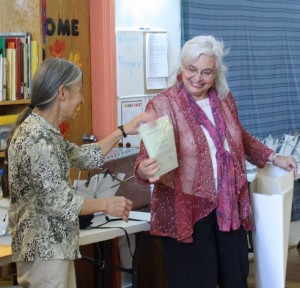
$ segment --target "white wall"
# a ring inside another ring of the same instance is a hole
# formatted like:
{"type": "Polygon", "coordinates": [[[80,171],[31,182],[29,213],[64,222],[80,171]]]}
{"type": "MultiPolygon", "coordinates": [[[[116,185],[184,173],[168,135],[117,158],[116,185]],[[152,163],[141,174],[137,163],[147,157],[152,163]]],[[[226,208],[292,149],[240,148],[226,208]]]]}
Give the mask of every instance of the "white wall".
{"type": "MultiPolygon", "coordinates": [[[[159,31],[163,30],[167,32],[168,36],[168,56],[169,72],[168,85],[175,81],[175,73],[178,69],[181,46],[180,41],[181,41],[180,6],[180,0],[115,0],[115,21],[116,31],[121,30],[136,30],[140,28],[149,28],[154,31],[158,30],[159,31]]],[[[130,275],[122,273],[122,288],[131,287],[131,279],[130,275]]],[[[118,123],[120,123],[120,99],[118,99],[118,123]]],[[[150,97],[143,97],[143,107],[150,97]]],[[[130,100],[137,100],[137,98],[133,98],[130,100]]]]}
{"type": "MultiPolygon", "coordinates": [[[[167,80],[167,85],[169,86],[175,83],[176,77],[176,73],[179,67],[179,63],[181,47],[181,39],[180,0],[115,0],[115,23],[116,31],[121,30],[137,30],[141,28],[149,28],[154,31],[166,31],[168,35],[168,62],[169,76],[167,80]]],[[[147,103],[152,97],[154,95],[143,95],[145,96],[137,97],[131,96],[126,100],[133,101],[141,100],[143,108],[144,110],[147,103]]],[[[122,101],[127,101],[119,98],[117,99],[118,106],[118,125],[122,124],[122,116],[121,105],[122,101]]],[[[138,136],[131,136],[126,138],[123,143],[128,142],[134,143],[134,142],[139,141],[138,136]]]]}
{"type": "MultiPolygon", "coordinates": [[[[115,22],[116,30],[135,30],[141,28],[150,28],[155,31],[165,30],[168,34],[168,52],[169,74],[175,73],[178,67],[181,47],[180,43],[181,39],[180,8],[180,0],[115,0],[115,22]]],[[[175,75],[171,75],[168,80],[168,84],[173,82],[175,75]]]]}

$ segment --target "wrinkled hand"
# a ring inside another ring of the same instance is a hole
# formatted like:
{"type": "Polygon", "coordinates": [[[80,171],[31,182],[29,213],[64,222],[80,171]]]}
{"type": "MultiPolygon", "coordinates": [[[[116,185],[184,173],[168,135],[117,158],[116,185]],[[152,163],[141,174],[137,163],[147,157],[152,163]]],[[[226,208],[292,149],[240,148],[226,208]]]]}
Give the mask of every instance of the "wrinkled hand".
{"type": "Polygon", "coordinates": [[[296,160],[291,156],[284,156],[278,155],[273,163],[273,164],[282,168],[288,171],[294,171],[294,175],[295,177],[298,173],[298,166],[296,160]]]}
{"type": "Polygon", "coordinates": [[[124,221],[128,222],[128,219],[130,211],[132,207],[132,201],[121,196],[117,196],[112,198],[107,199],[108,201],[106,208],[104,212],[109,215],[122,218],[124,221]]]}
{"type": "Polygon", "coordinates": [[[158,163],[155,159],[151,158],[153,159],[147,159],[141,162],[138,167],[137,169],[137,173],[143,180],[147,180],[151,183],[153,183],[159,180],[159,177],[153,177],[155,173],[157,173],[160,169],[160,167],[158,163]]]}
{"type": "Polygon", "coordinates": [[[141,124],[145,123],[149,123],[155,121],[156,119],[155,115],[151,113],[145,112],[141,112],[143,113],[140,113],[130,121],[124,125],[124,129],[127,135],[134,135],[139,133],[139,128],[141,124]]]}

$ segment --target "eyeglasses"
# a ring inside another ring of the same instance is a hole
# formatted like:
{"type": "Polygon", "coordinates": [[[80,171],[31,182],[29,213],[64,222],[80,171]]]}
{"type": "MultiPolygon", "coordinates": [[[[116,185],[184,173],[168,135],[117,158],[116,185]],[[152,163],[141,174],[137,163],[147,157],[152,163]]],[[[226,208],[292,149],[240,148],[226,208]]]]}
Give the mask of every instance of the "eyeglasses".
{"type": "Polygon", "coordinates": [[[212,69],[205,69],[201,71],[200,71],[193,66],[189,65],[187,66],[185,66],[186,71],[193,77],[200,73],[201,77],[205,79],[209,79],[213,77],[215,75],[215,71],[212,69]]]}

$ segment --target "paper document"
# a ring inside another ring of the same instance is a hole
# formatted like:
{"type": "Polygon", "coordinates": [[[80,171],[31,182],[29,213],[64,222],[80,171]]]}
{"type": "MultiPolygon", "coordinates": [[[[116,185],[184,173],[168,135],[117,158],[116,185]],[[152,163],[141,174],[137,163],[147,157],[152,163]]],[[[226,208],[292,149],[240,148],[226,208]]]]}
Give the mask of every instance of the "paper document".
{"type": "Polygon", "coordinates": [[[153,177],[158,177],[178,167],[177,155],[176,150],[174,135],[173,127],[168,116],[163,116],[155,121],[155,122],[143,125],[140,128],[140,135],[144,143],[150,158],[155,158],[158,162],[160,166],[160,170],[153,177]]]}
{"type": "Polygon", "coordinates": [[[168,53],[167,55],[168,49],[168,44],[167,33],[147,33],[146,36],[146,78],[164,77],[168,77],[168,53]]]}

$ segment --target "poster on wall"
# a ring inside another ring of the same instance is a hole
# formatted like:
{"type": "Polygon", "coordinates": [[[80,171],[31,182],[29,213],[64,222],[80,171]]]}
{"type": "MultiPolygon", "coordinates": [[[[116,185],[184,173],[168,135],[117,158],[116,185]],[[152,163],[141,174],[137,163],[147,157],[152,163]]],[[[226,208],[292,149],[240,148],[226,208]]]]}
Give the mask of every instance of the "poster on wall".
{"type": "Polygon", "coordinates": [[[143,32],[139,31],[118,31],[116,35],[116,54],[117,68],[117,95],[121,98],[136,95],[140,95],[144,94],[144,76],[143,43],[143,32]]]}
{"type": "MultiPolygon", "coordinates": [[[[138,114],[144,111],[143,110],[142,100],[137,100],[135,101],[121,101],[121,124],[125,124],[131,120],[138,114]]],[[[140,146],[140,136],[138,135],[129,135],[125,138],[123,138],[122,144],[126,147],[135,147],[140,146]]]]}

